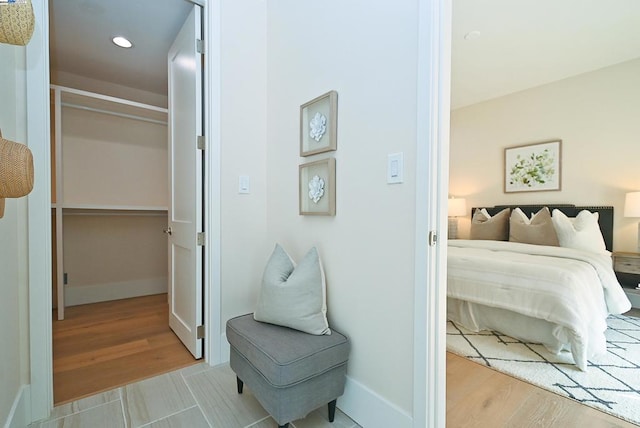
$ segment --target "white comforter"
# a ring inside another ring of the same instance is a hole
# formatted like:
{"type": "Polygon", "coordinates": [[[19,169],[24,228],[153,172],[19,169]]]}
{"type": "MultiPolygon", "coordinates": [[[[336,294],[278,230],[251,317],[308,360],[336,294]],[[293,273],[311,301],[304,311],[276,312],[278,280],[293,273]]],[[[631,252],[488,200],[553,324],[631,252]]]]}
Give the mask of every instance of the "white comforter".
{"type": "MultiPolygon", "coordinates": [[[[585,371],[588,358],[607,351],[605,335],[607,314],[625,313],[632,306],[614,275],[609,254],[599,254],[559,247],[551,247],[500,241],[462,240],[450,240],[448,248],[448,297],[512,311],[528,316],[545,320],[558,326],[552,333],[556,338],[570,347],[576,366],[585,371]]],[[[521,338],[527,338],[524,331],[521,338]]]]}

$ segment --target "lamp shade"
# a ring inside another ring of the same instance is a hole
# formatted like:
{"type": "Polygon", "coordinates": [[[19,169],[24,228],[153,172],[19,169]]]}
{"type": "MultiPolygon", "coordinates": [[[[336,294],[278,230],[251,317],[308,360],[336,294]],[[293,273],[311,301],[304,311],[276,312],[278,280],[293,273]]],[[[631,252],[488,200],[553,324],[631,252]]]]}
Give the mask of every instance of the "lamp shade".
{"type": "Polygon", "coordinates": [[[457,217],[466,215],[466,199],[462,198],[449,198],[448,201],[448,217],[457,217]]]}
{"type": "Polygon", "coordinates": [[[640,217],[640,192],[631,192],[626,194],[624,212],[624,217],[640,217]]]}

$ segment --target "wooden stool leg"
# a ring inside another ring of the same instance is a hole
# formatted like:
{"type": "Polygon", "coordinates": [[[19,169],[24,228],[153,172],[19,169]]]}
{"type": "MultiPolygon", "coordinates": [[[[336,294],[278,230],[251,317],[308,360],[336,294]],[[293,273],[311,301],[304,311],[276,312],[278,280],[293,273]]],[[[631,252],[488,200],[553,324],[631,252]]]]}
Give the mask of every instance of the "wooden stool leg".
{"type": "Polygon", "coordinates": [[[329,421],[332,422],[333,422],[335,417],[335,413],[337,401],[337,399],[335,399],[328,403],[328,413],[329,421]]]}
{"type": "Polygon", "coordinates": [[[238,394],[242,394],[243,392],[243,381],[238,378],[240,377],[236,377],[237,383],[237,388],[238,394]]]}

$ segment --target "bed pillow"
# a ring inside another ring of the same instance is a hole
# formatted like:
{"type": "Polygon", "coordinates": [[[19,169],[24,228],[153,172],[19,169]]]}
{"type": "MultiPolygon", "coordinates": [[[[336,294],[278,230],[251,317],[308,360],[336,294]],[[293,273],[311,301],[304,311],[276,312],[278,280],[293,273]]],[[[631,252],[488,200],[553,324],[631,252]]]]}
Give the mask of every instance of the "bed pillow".
{"type": "Polygon", "coordinates": [[[544,207],[536,213],[530,218],[519,208],[514,209],[511,215],[509,225],[509,241],[538,245],[555,246],[559,246],[558,237],[548,208],[544,207]]]}
{"type": "Polygon", "coordinates": [[[575,218],[569,218],[560,210],[554,208],[552,220],[558,236],[560,246],[570,248],[586,251],[599,253],[603,253],[607,252],[603,236],[598,222],[599,216],[599,212],[592,213],[587,210],[581,210],[575,218]]]}
{"type": "Polygon", "coordinates": [[[277,244],[264,270],[260,295],[254,315],[254,320],[287,327],[315,335],[327,335],[331,334],[326,316],[326,288],[325,277],[320,258],[315,247],[309,250],[297,266],[291,258],[281,246],[277,244]]]}
{"type": "Polygon", "coordinates": [[[492,216],[484,209],[476,209],[472,218],[470,229],[470,239],[475,240],[491,240],[504,241],[508,240],[509,234],[509,219],[510,209],[506,208],[492,216]]]}

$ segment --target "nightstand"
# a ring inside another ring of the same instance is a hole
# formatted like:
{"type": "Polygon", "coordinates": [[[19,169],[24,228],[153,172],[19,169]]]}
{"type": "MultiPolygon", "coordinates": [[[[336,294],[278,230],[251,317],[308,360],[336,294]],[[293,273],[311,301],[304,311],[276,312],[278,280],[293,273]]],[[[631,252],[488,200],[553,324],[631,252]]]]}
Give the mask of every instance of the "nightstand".
{"type": "Polygon", "coordinates": [[[640,283],[640,253],[622,252],[612,252],[613,264],[613,268],[616,275],[625,292],[632,303],[634,308],[640,308],[640,288],[638,288],[640,283]]]}
{"type": "Polygon", "coordinates": [[[612,252],[613,262],[613,268],[621,284],[626,287],[636,288],[640,283],[640,253],[624,252],[612,252]]]}

